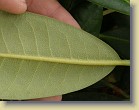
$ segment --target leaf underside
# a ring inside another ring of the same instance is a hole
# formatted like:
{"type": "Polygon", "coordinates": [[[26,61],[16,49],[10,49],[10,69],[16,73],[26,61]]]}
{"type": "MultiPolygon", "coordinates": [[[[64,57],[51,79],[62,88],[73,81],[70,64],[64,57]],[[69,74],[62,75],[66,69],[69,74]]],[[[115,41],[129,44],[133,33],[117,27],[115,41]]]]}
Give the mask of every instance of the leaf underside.
{"type": "Polygon", "coordinates": [[[80,60],[89,62],[90,61],[96,61],[102,60],[106,61],[112,60],[110,61],[120,60],[118,54],[108,45],[94,36],[81,30],[75,28],[66,24],[60,22],[51,18],[46,17],[39,15],[27,12],[24,14],[18,15],[14,15],[6,13],[1,11],[0,14],[0,99],[16,99],[20,100],[23,99],[29,99],[45,97],[60,95],[75,91],[84,88],[93,84],[103,78],[111,72],[115,66],[110,65],[108,66],[100,65],[102,66],[92,65],[75,65],[73,61],[80,61],[80,60]],[[55,62],[47,61],[26,59],[26,58],[27,56],[40,58],[55,59],[59,59],[57,63],[55,62]],[[70,59],[73,64],[63,63],[60,59],[70,59]],[[24,57],[25,59],[5,57],[7,56],[5,55],[10,56],[15,55],[24,57]],[[5,56],[1,56],[4,54],[5,56]]]}

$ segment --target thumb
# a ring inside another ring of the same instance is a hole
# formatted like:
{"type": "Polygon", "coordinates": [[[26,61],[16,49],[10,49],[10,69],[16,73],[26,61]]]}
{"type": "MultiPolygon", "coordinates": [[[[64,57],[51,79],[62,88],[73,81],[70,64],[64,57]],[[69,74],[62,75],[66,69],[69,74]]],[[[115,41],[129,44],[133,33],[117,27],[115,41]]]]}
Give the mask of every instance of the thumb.
{"type": "Polygon", "coordinates": [[[26,0],[0,0],[0,10],[6,11],[12,13],[17,14],[24,13],[27,9],[26,0]]]}

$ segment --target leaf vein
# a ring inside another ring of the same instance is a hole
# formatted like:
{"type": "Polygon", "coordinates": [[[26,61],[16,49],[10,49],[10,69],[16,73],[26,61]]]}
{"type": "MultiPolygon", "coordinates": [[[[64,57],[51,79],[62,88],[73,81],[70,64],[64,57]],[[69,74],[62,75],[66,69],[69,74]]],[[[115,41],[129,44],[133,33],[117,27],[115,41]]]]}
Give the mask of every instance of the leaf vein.
{"type": "MultiPolygon", "coordinates": [[[[9,86],[7,89],[7,92],[10,88],[10,86],[11,88],[14,83],[17,77],[20,72],[20,70],[22,66],[24,60],[22,60],[19,65],[19,69],[18,67],[17,72],[13,81],[9,86]]],[[[9,93],[10,95],[10,92],[9,93]]]]}
{"type": "Polygon", "coordinates": [[[27,18],[26,16],[26,20],[29,24],[32,29],[34,35],[35,43],[36,47],[37,55],[40,56],[39,53],[39,51],[37,43],[37,39],[34,29],[32,25],[27,19],[27,18]]]}
{"type": "Polygon", "coordinates": [[[44,85],[44,89],[46,86],[46,85],[49,81],[51,77],[51,75],[56,67],[57,67],[58,64],[57,63],[53,65],[50,73],[49,74],[47,81],[44,85]]]}
{"type": "Polygon", "coordinates": [[[14,22],[15,27],[17,28],[19,40],[20,40],[23,51],[24,54],[26,55],[25,51],[22,40],[21,39],[20,32],[18,28],[14,22]]]}
{"type": "Polygon", "coordinates": [[[69,51],[70,54],[69,55],[72,60],[73,56],[72,58],[72,51],[71,53],[72,48],[71,50],[71,45],[68,39],[67,35],[65,35],[62,31],[58,29],[60,33],[64,35],[66,39],[69,51]]]}
{"type": "Polygon", "coordinates": [[[80,39],[82,40],[84,49],[85,51],[86,59],[89,60],[87,53],[87,50],[84,40],[81,39],[81,35],[79,35],[80,39]]]}
{"type": "Polygon", "coordinates": [[[47,23],[46,22],[45,20],[44,23],[45,21],[45,26],[47,31],[45,32],[47,32],[48,40],[48,47],[50,51],[50,54],[53,58],[52,50],[50,44],[50,40],[49,36],[50,38],[49,29],[46,24],[49,24],[47,23]]]}
{"type": "Polygon", "coordinates": [[[2,26],[1,28],[2,38],[3,40],[8,53],[11,53],[10,50],[9,50],[5,40],[4,37],[2,29],[2,26]]]}
{"type": "Polygon", "coordinates": [[[77,85],[78,84],[77,86],[76,84],[76,88],[78,88],[78,86],[80,83],[80,79],[82,72],[84,68],[83,66],[80,70],[78,77],[77,85]]]}
{"type": "Polygon", "coordinates": [[[4,57],[0,65],[0,69],[1,68],[3,64],[6,59],[4,57]]]}
{"type": "Polygon", "coordinates": [[[31,80],[28,85],[26,90],[28,90],[30,86],[34,79],[34,77],[38,70],[40,66],[41,62],[38,62],[38,63],[34,72],[32,76],[31,80]]]}

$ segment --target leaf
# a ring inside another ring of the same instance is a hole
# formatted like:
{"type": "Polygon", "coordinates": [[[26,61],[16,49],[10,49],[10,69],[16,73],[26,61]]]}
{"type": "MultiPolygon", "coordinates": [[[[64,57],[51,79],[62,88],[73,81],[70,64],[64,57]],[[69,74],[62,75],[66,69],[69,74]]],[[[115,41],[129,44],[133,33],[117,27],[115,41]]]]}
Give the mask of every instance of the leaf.
{"type": "MultiPolygon", "coordinates": [[[[101,33],[105,33],[103,32],[113,30],[123,27],[121,28],[125,27],[123,28],[128,28],[130,31],[130,16],[121,14],[121,13],[114,12],[114,13],[109,14],[103,17],[103,20],[101,29],[101,33]]],[[[120,33],[118,32],[113,35],[117,34],[116,35],[120,33]]],[[[129,33],[128,31],[127,33],[129,33]]],[[[126,37],[127,39],[127,36],[126,37]]]]}
{"type": "Polygon", "coordinates": [[[62,1],[64,0],[59,0],[59,2],[65,9],[69,10],[70,9],[73,2],[73,0],[66,0],[62,1]]]}
{"type": "Polygon", "coordinates": [[[108,44],[113,48],[114,48],[120,57],[120,58],[125,59],[130,59],[130,16],[124,15],[116,12],[105,16],[104,16],[102,25],[101,32],[102,35],[100,35],[100,39],[104,41],[108,44]]]}
{"type": "Polygon", "coordinates": [[[82,2],[77,6],[71,10],[71,13],[72,15],[80,25],[82,29],[94,35],[98,36],[100,32],[101,26],[103,15],[103,9],[102,7],[95,4],[91,3],[87,1],[83,1],[85,2],[82,2]]]}
{"type": "Polygon", "coordinates": [[[80,3],[85,0],[59,0],[60,4],[67,10],[69,11],[75,7],[80,3]]]}
{"type": "Polygon", "coordinates": [[[125,14],[130,15],[130,3],[126,1],[128,0],[87,0],[89,1],[97,4],[109,9],[116,10],[118,12],[125,14]]]}
{"type": "Polygon", "coordinates": [[[105,35],[101,34],[99,38],[104,41],[110,45],[115,49],[122,59],[130,59],[130,41],[122,38],[117,38],[119,37],[105,35]]]}
{"type": "Polygon", "coordinates": [[[130,4],[130,0],[123,0],[126,2],[130,4]]]}
{"type": "Polygon", "coordinates": [[[58,21],[51,18],[27,12],[24,14],[18,15],[14,15],[3,12],[0,12],[0,74],[0,99],[29,99],[45,97],[54,96],[63,94],[79,90],[95,83],[110,73],[116,65],[129,65],[129,61],[125,61],[121,60],[116,52],[108,45],[102,41],[90,34],[58,21]]]}

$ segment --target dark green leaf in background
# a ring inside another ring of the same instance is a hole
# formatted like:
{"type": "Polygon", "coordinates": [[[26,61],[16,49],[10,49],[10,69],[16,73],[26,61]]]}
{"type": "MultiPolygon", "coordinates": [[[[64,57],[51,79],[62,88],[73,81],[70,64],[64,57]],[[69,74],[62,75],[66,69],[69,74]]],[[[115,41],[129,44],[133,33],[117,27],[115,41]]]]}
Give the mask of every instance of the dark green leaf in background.
{"type": "Polygon", "coordinates": [[[118,53],[122,59],[130,59],[130,16],[121,14],[116,12],[114,13],[112,13],[108,15],[106,15],[103,17],[103,21],[101,29],[101,34],[99,38],[107,43],[115,49],[118,53]]]}
{"type": "Polygon", "coordinates": [[[77,5],[83,1],[85,0],[59,0],[60,4],[68,11],[72,11],[70,10],[72,9],[77,6],[77,5]]]}
{"type": "Polygon", "coordinates": [[[100,32],[101,26],[103,15],[103,9],[102,7],[95,4],[91,3],[87,1],[84,1],[82,2],[77,6],[70,11],[72,15],[77,21],[80,25],[82,29],[94,35],[98,36],[100,32]]]}
{"type": "Polygon", "coordinates": [[[130,42],[127,40],[120,38],[114,37],[116,36],[111,36],[103,35],[101,34],[99,38],[101,39],[110,45],[117,51],[120,56],[120,57],[124,59],[125,58],[129,59],[130,57],[130,42]]]}
{"type": "Polygon", "coordinates": [[[109,9],[117,10],[115,11],[125,14],[130,15],[130,4],[131,3],[127,2],[127,0],[87,0],[94,3],[95,3],[109,9]]]}

